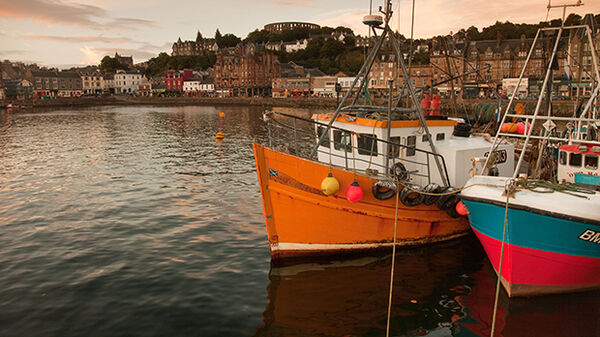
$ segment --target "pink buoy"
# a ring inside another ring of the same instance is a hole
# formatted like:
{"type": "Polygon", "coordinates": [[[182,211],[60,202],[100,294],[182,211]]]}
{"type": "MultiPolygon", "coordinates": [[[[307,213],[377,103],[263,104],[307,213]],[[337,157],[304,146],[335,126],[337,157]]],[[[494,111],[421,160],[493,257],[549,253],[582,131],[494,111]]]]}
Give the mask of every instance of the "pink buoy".
{"type": "Polygon", "coordinates": [[[358,183],[355,181],[347,188],[346,193],[346,199],[351,202],[357,202],[361,200],[363,196],[363,192],[361,188],[358,183]]]}
{"type": "Polygon", "coordinates": [[[456,208],[457,213],[463,216],[467,215],[468,213],[468,211],[466,207],[462,201],[459,201],[456,205],[455,210],[456,208]]]}
{"type": "Polygon", "coordinates": [[[524,122],[520,122],[518,123],[517,124],[517,133],[522,134],[526,134],[531,126],[530,123],[527,123],[527,127],[524,122]]]}

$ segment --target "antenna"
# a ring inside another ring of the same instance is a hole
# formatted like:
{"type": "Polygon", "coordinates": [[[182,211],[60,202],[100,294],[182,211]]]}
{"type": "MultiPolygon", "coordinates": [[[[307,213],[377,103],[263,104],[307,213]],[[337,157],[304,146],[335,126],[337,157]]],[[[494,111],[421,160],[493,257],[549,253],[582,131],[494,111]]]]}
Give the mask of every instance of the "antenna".
{"type": "Polygon", "coordinates": [[[582,6],[583,4],[582,0],[578,0],[576,3],[559,5],[553,5],[551,4],[551,0],[549,0],[547,8],[547,10],[548,8],[546,21],[548,21],[548,16],[550,9],[555,8],[563,8],[563,14],[561,26],[564,27],[565,18],[566,12],[566,8],[569,7],[575,7],[582,6]]]}

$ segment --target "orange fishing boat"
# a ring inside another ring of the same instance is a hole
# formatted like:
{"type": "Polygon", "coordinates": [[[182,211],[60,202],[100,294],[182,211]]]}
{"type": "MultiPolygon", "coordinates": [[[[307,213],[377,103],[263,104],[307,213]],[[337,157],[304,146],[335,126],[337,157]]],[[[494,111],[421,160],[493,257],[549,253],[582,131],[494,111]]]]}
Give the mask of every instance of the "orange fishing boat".
{"type": "MultiPolygon", "coordinates": [[[[268,112],[264,116],[268,129],[268,145],[253,144],[256,166],[262,195],[268,239],[273,259],[322,254],[336,254],[390,248],[395,242],[397,246],[414,246],[446,241],[468,234],[469,226],[467,218],[458,214],[456,208],[459,199],[453,186],[460,187],[478,170],[476,162],[468,159],[487,157],[490,146],[489,141],[483,137],[470,137],[468,124],[440,116],[425,116],[410,80],[406,81],[413,107],[399,107],[400,97],[393,99],[393,86],[390,82],[388,106],[356,105],[357,100],[367,87],[369,71],[384,40],[389,38],[396,50],[396,56],[405,78],[409,77],[396,41],[388,25],[392,9],[388,7],[386,13],[383,31],[352,84],[334,113],[314,114],[310,119],[278,112],[268,112]],[[353,94],[355,100],[350,104],[346,104],[353,94]]],[[[502,144],[496,149],[498,174],[507,174],[512,170],[513,147],[509,144],[502,144]]],[[[364,20],[375,29],[384,22],[370,16],[364,20]]]]}

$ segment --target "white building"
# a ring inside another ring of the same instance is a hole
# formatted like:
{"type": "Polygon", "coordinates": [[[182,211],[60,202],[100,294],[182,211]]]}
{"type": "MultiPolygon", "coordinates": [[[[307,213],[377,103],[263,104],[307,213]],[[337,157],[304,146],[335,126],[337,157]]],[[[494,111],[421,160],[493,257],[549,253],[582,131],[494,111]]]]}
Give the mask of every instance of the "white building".
{"type": "Polygon", "coordinates": [[[114,77],[115,93],[120,94],[137,94],[139,85],[142,81],[143,77],[140,73],[134,72],[118,70],[114,77]]]}
{"type": "Polygon", "coordinates": [[[308,44],[308,40],[306,39],[302,39],[304,40],[298,40],[294,42],[289,42],[284,44],[285,51],[288,52],[288,53],[306,49],[308,44]]]}
{"type": "Polygon", "coordinates": [[[184,93],[188,96],[213,96],[215,91],[214,88],[214,83],[207,80],[202,80],[197,78],[194,78],[184,81],[183,88],[184,93]]]}
{"type": "Polygon", "coordinates": [[[104,78],[102,74],[97,72],[90,72],[88,73],[83,73],[80,75],[82,80],[82,89],[84,94],[101,94],[105,87],[104,78]]]}

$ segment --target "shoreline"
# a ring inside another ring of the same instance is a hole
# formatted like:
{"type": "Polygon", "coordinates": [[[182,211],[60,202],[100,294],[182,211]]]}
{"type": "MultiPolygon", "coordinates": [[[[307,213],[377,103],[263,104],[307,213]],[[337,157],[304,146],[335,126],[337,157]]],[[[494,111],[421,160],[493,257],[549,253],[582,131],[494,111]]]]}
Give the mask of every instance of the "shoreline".
{"type": "Polygon", "coordinates": [[[22,105],[32,109],[41,108],[80,107],[85,107],[115,105],[151,105],[174,106],[191,106],[195,105],[206,106],[233,105],[244,105],[270,107],[322,108],[337,108],[337,103],[335,98],[287,98],[283,99],[279,98],[261,97],[250,98],[242,97],[140,97],[115,96],[107,97],[69,97],[49,99],[39,99],[27,101],[11,102],[6,101],[3,105],[11,103],[18,105],[22,105]]]}
{"type": "MultiPolygon", "coordinates": [[[[9,104],[25,106],[29,110],[52,108],[75,107],[87,107],[115,105],[132,106],[138,105],[179,106],[260,106],[268,109],[275,107],[310,109],[321,109],[336,110],[339,101],[335,98],[314,97],[289,98],[255,97],[250,98],[244,97],[143,97],[109,96],[107,97],[62,97],[50,99],[39,99],[24,101],[0,101],[0,107],[4,107],[9,104]]],[[[483,99],[471,99],[458,102],[457,110],[466,111],[468,116],[473,116],[479,103],[497,103],[497,100],[483,99]]],[[[553,101],[561,115],[568,116],[572,115],[576,101],[553,101]]],[[[451,104],[450,99],[442,99],[442,114],[451,115],[451,104]]],[[[534,110],[536,100],[518,100],[525,105],[527,110],[534,110]]],[[[385,106],[388,104],[386,99],[375,99],[373,103],[385,106]]],[[[509,100],[503,100],[503,104],[507,104],[509,100]]]]}

